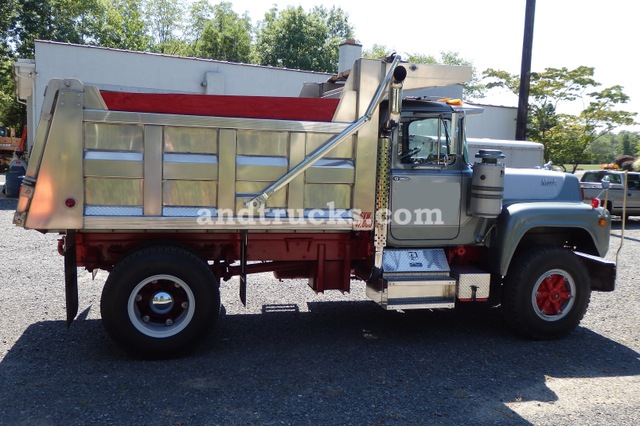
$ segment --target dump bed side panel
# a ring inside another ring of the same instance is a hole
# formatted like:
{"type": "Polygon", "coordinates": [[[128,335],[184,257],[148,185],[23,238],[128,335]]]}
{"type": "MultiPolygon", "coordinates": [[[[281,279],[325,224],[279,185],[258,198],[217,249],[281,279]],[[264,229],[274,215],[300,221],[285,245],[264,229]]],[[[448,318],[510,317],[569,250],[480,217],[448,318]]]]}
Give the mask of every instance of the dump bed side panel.
{"type": "Polygon", "coordinates": [[[98,91],[75,82],[73,88],[59,84],[46,95],[53,97],[51,114],[43,118],[37,138],[38,161],[33,162],[29,175],[36,184],[30,204],[24,209],[27,227],[44,230],[81,229],[85,230],[178,229],[350,230],[353,225],[351,210],[373,211],[373,196],[359,197],[369,204],[364,205],[353,196],[359,192],[365,194],[374,186],[374,173],[358,171],[358,165],[371,170],[372,162],[358,162],[358,156],[375,159],[376,131],[367,130],[373,137],[358,141],[357,134],[342,143],[268,200],[264,209],[257,213],[247,211],[245,204],[332,137],[343,131],[350,123],[148,113],[108,110],[98,91]],[[90,103],[84,103],[85,92],[90,103]]]}
{"type": "Polygon", "coordinates": [[[105,228],[117,223],[116,228],[186,227],[191,228],[262,228],[275,225],[290,228],[308,226],[295,218],[314,216],[328,219],[331,210],[339,216],[334,224],[318,223],[321,227],[349,226],[348,210],[353,208],[352,192],[356,184],[355,177],[356,159],[353,139],[344,143],[268,200],[266,207],[256,220],[250,220],[244,204],[304,159],[306,155],[346,127],[342,124],[251,119],[223,118],[98,111],[85,111],[84,131],[85,139],[83,166],[86,198],[85,213],[85,228],[105,228]]]}

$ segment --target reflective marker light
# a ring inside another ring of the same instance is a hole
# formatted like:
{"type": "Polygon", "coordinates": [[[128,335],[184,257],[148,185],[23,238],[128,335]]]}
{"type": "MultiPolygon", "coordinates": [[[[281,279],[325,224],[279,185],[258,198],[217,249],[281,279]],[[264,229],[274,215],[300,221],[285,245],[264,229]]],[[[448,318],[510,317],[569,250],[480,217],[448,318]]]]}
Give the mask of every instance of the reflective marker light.
{"type": "Polygon", "coordinates": [[[442,98],[437,100],[439,101],[437,102],[442,102],[447,104],[449,105],[458,106],[462,106],[463,104],[462,100],[460,99],[442,98]]]}
{"type": "Polygon", "coordinates": [[[76,201],[74,198],[70,197],[70,198],[65,199],[65,203],[66,207],[71,208],[75,207],[76,203],[76,201]]]}

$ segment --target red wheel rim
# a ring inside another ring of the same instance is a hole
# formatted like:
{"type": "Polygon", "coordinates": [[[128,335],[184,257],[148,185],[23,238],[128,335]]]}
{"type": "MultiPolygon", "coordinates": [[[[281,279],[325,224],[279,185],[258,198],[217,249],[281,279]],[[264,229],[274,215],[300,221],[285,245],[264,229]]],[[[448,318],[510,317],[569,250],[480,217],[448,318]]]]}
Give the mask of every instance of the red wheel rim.
{"type": "Polygon", "coordinates": [[[547,272],[539,278],[534,286],[532,294],[532,302],[534,310],[539,317],[546,321],[556,321],[566,316],[572,308],[576,294],[576,287],[575,282],[571,276],[565,270],[555,269],[547,272]]]}

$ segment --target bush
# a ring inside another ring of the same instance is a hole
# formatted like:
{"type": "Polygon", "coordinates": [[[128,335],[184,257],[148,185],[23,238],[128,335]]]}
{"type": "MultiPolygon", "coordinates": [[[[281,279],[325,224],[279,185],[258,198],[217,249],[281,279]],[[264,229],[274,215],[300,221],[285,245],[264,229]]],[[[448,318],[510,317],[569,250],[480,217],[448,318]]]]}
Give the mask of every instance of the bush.
{"type": "Polygon", "coordinates": [[[614,161],[614,162],[618,167],[619,169],[626,170],[632,170],[632,166],[634,162],[636,159],[634,156],[630,155],[621,155],[617,157],[616,157],[614,161]]]}
{"type": "Polygon", "coordinates": [[[633,165],[635,161],[636,160],[630,160],[622,163],[621,170],[633,171],[633,165]]]}

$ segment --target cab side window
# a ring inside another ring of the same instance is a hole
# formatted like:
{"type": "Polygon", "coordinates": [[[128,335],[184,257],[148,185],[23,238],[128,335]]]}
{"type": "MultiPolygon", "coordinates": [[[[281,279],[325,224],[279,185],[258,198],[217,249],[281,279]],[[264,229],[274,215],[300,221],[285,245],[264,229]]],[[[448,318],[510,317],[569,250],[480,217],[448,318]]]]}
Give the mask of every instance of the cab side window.
{"type": "Polygon", "coordinates": [[[446,120],[441,117],[431,117],[403,123],[400,130],[399,138],[401,142],[398,151],[398,159],[400,163],[416,166],[428,164],[445,166],[455,163],[455,148],[452,144],[450,120],[446,120]]]}
{"type": "Polygon", "coordinates": [[[621,184],[622,182],[620,175],[614,174],[608,174],[604,179],[608,180],[611,183],[617,184],[621,184]]]}
{"type": "Polygon", "coordinates": [[[582,181],[585,182],[600,182],[603,177],[603,174],[599,172],[588,172],[587,170],[583,176],[582,181]]]}
{"type": "Polygon", "coordinates": [[[627,176],[627,182],[628,188],[636,189],[640,189],[640,175],[636,174],[629,173],[627,176]]]}

